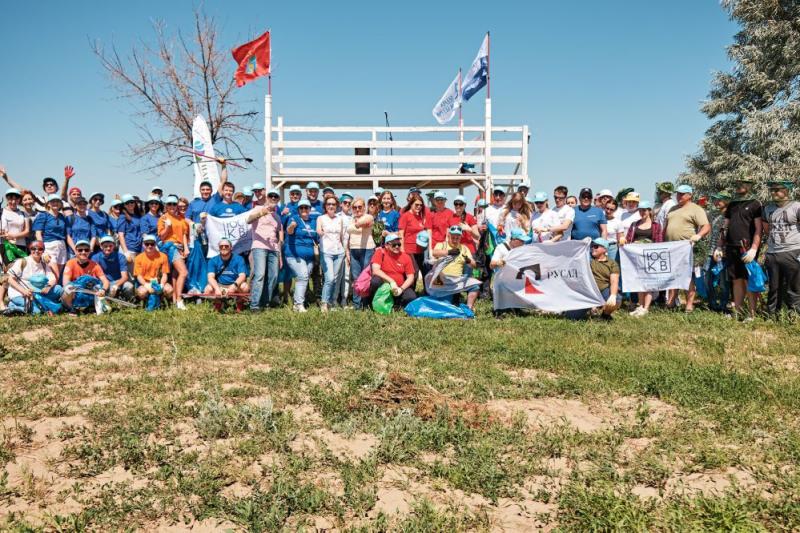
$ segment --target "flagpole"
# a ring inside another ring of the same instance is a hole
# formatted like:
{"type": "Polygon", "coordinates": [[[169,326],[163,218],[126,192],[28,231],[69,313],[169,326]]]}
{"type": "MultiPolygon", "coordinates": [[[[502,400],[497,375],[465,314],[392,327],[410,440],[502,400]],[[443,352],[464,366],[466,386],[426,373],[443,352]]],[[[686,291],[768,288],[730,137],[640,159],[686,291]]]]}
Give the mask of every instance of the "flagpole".
{"type": "Polygon", "coordinates": [[[490,89],[490,35],[487,30],[487,90],[485,102],[485,119],[484,140],[485,144],[484,153],[484,168],[486,188],[485,195],[486,200],[490,202],[493,185],[491,157],[492,151],[491,145],[492,139],[492,126],[490,89]]]}
{"type": "Polygon", "coordinates": [[[490,70],[490,33],[491,32],[487,31],[487,96],[486,96],[488,100],[490,97],[490,85],[491,81],[490,70]]]}
{"type": "MultiPolygon", "coordinates": [[[[459,82],[458,83],[458,95],[459,109],[458,108],[459,115],[459,139],[461,143],[459,150],[459,156],[463,159],[464,151],[463,143],[464,139],[462,107],[461,103],[462,87],[462,70],[463,69],[459,68],[458,75],[459,82]]],[[[463,164],[463,160],[460,163],[463,164]]]]}

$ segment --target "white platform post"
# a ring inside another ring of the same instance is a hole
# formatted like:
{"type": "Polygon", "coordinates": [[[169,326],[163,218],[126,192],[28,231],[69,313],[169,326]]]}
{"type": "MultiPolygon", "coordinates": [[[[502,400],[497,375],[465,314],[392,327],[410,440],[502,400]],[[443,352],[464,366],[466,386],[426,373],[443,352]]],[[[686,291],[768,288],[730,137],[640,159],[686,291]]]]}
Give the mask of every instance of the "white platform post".
{"type": "Polygon", "coordinates": [[[487,202],[491,202],[491,193],[493,188],[492,167],[492,146],[492,126],[491,103],[491,99],[486,97],[485,104],[485,120],[484,141],[485,145],[484,152],[485,162],[484,167],[486,188],[485,195],[487,202]]]}
{"type": "Polygon", "coordinates": [[[265,183],[267,190],[272,189],[272,131],[272,96],[268,94],[265,98],[264,125],[264,149],[265,171],[265,183]]]}

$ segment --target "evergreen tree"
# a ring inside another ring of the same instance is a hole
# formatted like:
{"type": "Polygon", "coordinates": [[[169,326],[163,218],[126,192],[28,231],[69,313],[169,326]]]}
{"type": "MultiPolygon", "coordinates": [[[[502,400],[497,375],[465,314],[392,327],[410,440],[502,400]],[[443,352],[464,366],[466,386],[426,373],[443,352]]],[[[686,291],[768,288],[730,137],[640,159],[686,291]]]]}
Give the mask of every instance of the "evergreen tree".
{"type": "Polygon", "coordinates": [[[800,170],[800,0],[723,0],[722,5],[742,27],[727,52],[734,64],[731,72],[715,74],[708,100],[702,107],[702,111],[715,122],[707,131],[698,153],[688,158],[688,171],[681,180],[689,183],[705,193],[730,187],[737,176],[745,175],[757,180],[756,190],[765,194],[764,182],[773,179],[797,180],[800,170]]]}

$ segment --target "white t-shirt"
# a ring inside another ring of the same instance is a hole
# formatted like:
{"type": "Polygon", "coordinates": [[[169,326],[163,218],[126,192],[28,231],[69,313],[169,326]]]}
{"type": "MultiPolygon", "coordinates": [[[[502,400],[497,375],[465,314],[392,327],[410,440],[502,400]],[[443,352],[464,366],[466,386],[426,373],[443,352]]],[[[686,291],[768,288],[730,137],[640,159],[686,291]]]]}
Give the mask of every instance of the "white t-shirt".
{"type": "MultiPolygon", "coordinates": [[[[39,264],[29,257],[24,259],[25,269],[22,268],[23,259],[19,259],[14,262],[9,270],[14,273],[25,281],[29,280],[33,275],[47,275],[50,285],[55,281],[55,277],[49,265],[43,261],[39,264]]],[[[9,299],[22,297],[22,294],[9,283],[8,290],[8,295],[9,299]]]]}
{"type": "MultiPolygon", "coordinates": [[[[15,211],[5,208],[0,216],[0,229],[4,230],[10,233],[21,233],[24,229],[26,218],[23,212],[17,210],[15,211]]],[[[15,239],[15,245],[24,247],[26,243],[26,239],[23,237],[15,239]]]]}
{"type": "MultiPolygon", "coordinates": [[[[558,213],[548,208],[543,214],[537,211],[533,214],[531,226],[533,230],[540,229],[548,229],[561,224],[561,220],[558,213]]],[[[553,232],[547,231],[537,235],[534,231],[534,241],[542,242],[547,241],[553,238],[553,232]]]]}
{"type": "Polygon", "coordinates": [[[558,215],[561,223],[563,224],[564,222],[569,221],[569,226],[565,229],[561,239],[562,241],[571,240],[572,224],[574,220],[575,216],[575,209],[566,204],[560,208],[554,210],[558,215]]]}
{"type": "Polygon", "coordinates": [[[641,219],[638,209],[631,212],[625,211],[618,218],[621,220],[623,233],[626,234],[631,225],[637,222],[641,219]]]}
{"type": "Polygon", "coordinates": [[[317,218],[317,232],[320,233],[320,249],[323,253],[335,255],[344,253],[344,243],[346,239],[346,227],[343,217],[336,215],[332,218],[325,213],[317,218]]]}
{"type": "Polygon", "coordinates": [[[669,212],[677,203],[673,198],[670,198],[664,202],[659,209],[655,217],[655,222],[659,224],[663,228],[665,227],[667,216],[669,212]]]}
{"type": "Polygon", "coordinates": [[[510,247],[509,249],[508,243],[502,243],[496,246],[492,256],[492,261],[496,261],[503,260],[508,256],[510,252],[510,247]]]}
{"type": "Polygon", "coordinates": [[[492,204],[485,208],[485,213],[487,224],[491,224],[497,227],[500,225],[500,218],[504,209],[504,205],[501,204],[499,207],[492,204]]]}
{"type": "Polygon", "coordinates": [[[616,216],[612,219],[607,220],[607,238],[613,242],[618,242],[620,235],[618,234],[622,233],[624,238],[624,222],[616,216]]]}

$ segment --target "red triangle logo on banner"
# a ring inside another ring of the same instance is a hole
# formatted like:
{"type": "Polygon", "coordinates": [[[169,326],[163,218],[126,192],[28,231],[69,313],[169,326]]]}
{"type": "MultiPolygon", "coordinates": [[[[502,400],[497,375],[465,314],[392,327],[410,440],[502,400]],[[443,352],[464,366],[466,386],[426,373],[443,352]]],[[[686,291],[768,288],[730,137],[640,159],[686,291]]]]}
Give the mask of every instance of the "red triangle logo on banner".
{"type": "Polygon", "coordinates": [[[531,282],[530,278],[526,276],[525,279],[525,286],[524,290],[525,294],[544,294],[544,293],[536,288],[531,282]]]}

